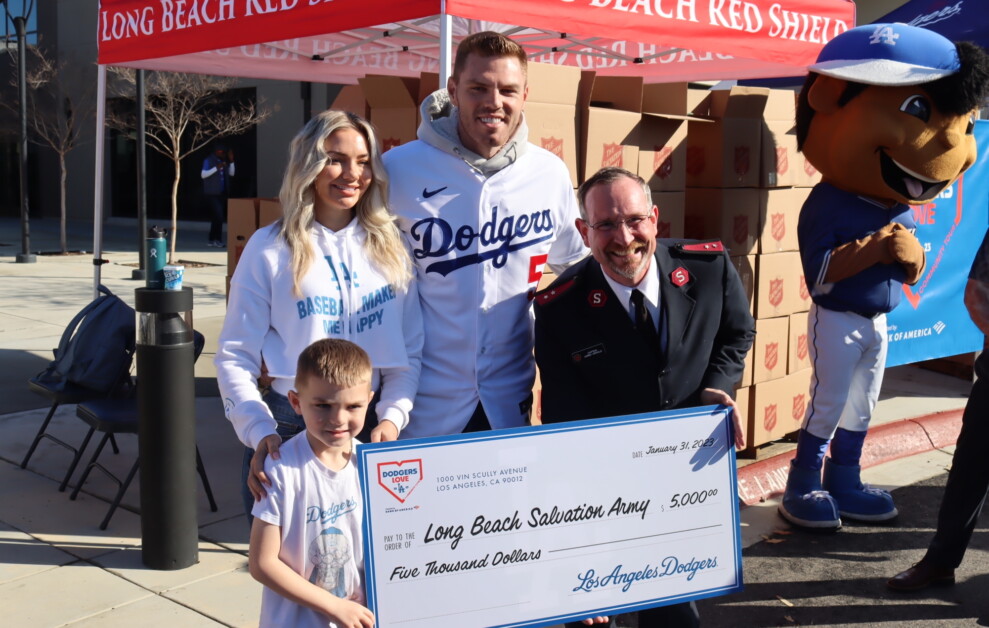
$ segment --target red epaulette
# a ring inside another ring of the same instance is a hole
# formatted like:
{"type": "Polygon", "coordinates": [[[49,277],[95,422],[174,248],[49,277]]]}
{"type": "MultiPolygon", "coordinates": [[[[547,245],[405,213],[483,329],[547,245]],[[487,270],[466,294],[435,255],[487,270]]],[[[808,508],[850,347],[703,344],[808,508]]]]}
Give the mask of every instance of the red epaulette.
{"type": "Polygon", "coordinates": [[[575,283],[575,278],[568,281],[557,286],[552,286],[537,293],[535,297],[536,302],[540,305],[545,305],[551,302],[569,290],[575,283]]]}
{"type": "Polygon", "coordinates": [[[688,253],[713,254],[720,254],[725,252],[725,248],[721,241],[717,240],[691,243],[677,243],[674,248],[680,251],[688,253]]]}

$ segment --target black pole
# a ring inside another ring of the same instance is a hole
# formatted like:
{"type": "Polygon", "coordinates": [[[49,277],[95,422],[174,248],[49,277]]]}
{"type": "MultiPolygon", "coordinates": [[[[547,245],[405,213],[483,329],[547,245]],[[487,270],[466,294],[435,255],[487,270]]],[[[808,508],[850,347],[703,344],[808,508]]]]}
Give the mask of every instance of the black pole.
{"type": "Polygon", "coordinates": [[[36,256],[30,253],[30,235],[28,189],[28,152],[26,64],[26,17],[18,16],[13,18],[17,38],[18,60],[18,79],[20,130],[19,147],[21,224],[22,240],[22,252],[16,256],[16,263],[36,263],[36,256]]]}
{"type": "Polygon", "coordinates": [[[145,95],[145,74],[143,69],[137,69],[136,74],[137,139],[136,158],[137,180],[137,195],[139,268],[132,270],[132,279],[142,280],[146,278],[145,260],[147,255],[147,244],[146,240],[147,228],[146,162],[146,138],[145,134],[146,126],[145,95]]]}
{"type": "Polygon", "coordinates": [[[192,290],[186,287],[179,290],[163,290],[139,288],[135,291],[135,308],[139,315],[136,350],[137,374],[140,382],[137,388],[139,421],[140,497],[143,564],[152,569],[175,571],[198,563],[198,525],[196,503],[196,442],[194,356],[193,333],[179,313],[191,311],[193,306],[192,290]]]}
{"type": "Polygon", "coordinates": [[[300,85],[301,97],[303,104],[303,124],[308,123],[312,116],[312,82],[301,82],[300,85]]]}

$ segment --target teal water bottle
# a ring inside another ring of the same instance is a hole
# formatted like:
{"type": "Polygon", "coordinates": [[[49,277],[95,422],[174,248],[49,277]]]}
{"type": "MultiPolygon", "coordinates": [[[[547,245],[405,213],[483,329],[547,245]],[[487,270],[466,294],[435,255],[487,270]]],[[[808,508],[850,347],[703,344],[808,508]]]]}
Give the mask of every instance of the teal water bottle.
{"type": "Polygon", "coordinates": [[[146,287],[150,289],[164,289],[164,267],[166,264],[166,248],[165,229],[156,226],[152,226],[148,231],[147,244],[147,257],[145,265],[146,273],[146,287]]]}

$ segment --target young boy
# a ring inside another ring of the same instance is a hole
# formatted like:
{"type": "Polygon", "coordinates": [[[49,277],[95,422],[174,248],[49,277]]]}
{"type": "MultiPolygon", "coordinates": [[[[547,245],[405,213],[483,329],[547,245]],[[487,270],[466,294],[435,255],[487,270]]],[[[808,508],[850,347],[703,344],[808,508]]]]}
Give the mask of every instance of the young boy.
{"type": "Polygon", "coordinates": [[[339,339],[323,339],[307,347],[299,357],[294,390],[287,394],[294,410],[303,416],[306,429],[282,445],[280,460],[267,459],[264,468],[272,483],[265,498],[254,504],[249,563],[251,575],[264,585],[260,626],[314,626],[336,628],[374,628],[374,615],[364,606],[363,551],[361,540],[362,506],[353,454],[371,397],[371,363],[366,353],[354,343],[339,339]]]}

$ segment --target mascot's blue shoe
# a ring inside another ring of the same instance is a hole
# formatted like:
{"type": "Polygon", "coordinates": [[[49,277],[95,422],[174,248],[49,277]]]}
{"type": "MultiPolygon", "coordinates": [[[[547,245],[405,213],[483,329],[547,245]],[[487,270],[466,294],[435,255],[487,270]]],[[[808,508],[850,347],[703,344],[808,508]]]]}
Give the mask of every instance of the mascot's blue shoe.
{"type": "Polygon", "coordinates": [[[841,523],[837,502],[823,489],[819,472],[798,467],[791,463],[786,489],[779,510],[780,515],[791,523],[801,527],[819,529],[840,529],[841,523]]]}
{"type": "Polygon", "coordinates": [[[859,466],[838,465],[828,458],[824,462],[824,473],[823,486],[837,502],[841,516],[856,520],[876,522],[889,520],[897,516],[898,512],[891,496],[887,491],[861,483],[859,466]]]}

